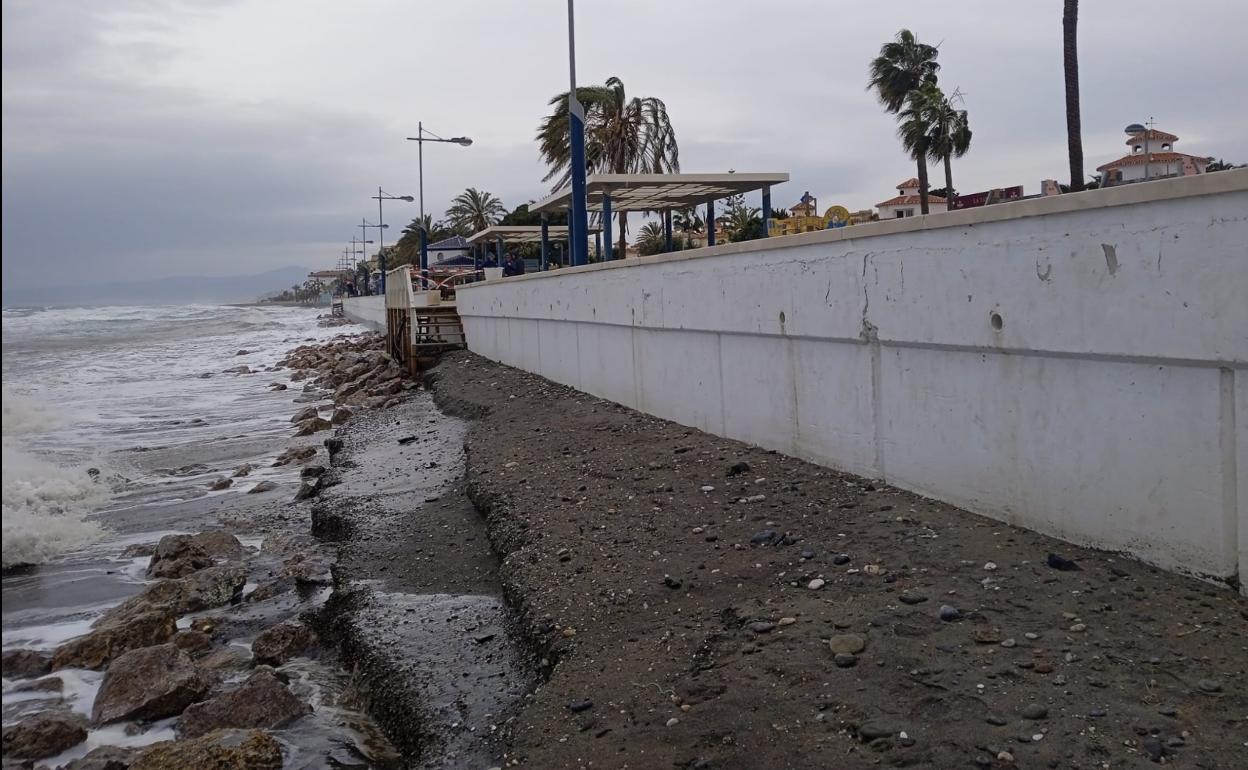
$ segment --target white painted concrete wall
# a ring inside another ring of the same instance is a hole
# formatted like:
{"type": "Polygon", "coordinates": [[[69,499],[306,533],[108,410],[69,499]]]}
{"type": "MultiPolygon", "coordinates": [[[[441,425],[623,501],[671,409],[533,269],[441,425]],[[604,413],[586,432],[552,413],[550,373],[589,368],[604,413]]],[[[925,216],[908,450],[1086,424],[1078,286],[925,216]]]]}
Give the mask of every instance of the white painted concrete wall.
{"type": "Polygon", "coordinates": [[[1225,579],[1248,570],[1248,170],[1141,184],[533,275],[466,286],[456,296],[472,351],[664,418],[905,487],[1005,521],[1083,544],[1130,552],[1163,567],[1225,579]]]}
{"type": "Polygon", "coordinates": [[[361,297],[347,297],[343,299],[343,305],[344,315],[351,320],[366,326],[375,331],[384,333],[386,328],[385,297],[381,294],[361,297]]]}

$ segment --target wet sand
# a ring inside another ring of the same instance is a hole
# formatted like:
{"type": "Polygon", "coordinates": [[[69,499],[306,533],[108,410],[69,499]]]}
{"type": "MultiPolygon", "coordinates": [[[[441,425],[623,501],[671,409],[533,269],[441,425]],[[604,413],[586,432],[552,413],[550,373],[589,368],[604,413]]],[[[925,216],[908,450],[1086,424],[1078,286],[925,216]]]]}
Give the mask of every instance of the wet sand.
{"type": "Polygon", "coordinates": [[[883,765],[929,767],[1147,767],[1158,761],[1188,768],[1248,767],[1248,602],[1226,588],[1171,574],[1122,556],[1077,547],[884,485],[665,422],[468,354],[447,355],[427,378],[441,408],[473,419],[467,434],[467,492],[486,518],[489,538],[502,559],[500,579],[543,680],[502,732],[507,762],[534,768],[845,768],[883,765]]]}

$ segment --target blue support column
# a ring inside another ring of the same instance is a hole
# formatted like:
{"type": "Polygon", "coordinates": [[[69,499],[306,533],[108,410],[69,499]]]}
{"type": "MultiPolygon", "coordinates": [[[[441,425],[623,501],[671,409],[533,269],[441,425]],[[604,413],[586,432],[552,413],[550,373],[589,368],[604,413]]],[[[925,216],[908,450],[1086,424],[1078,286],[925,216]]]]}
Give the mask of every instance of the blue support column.
{"type": "Polygon", "coordinates": [[[474,244],[471,249],[474,263],[474,269],[480,269],[482,260],[481,260],[478,245],[474,244]]]}
{"type": "Polygon", "coordinates": [[[715,202],[712,200],[707,203],[706,214],[707,246],[715,246],[715,202]]]}
{"type": "Polygon", "coordinates": [[[504,255],[505,249],[504,240],[502,236],[497,237],[497,258],[499,267],[504,267],[504,255]]]}
{"type": "Polygon", "coordinates": [[[763,237],[769,237],[769,220],[771,216],[771,202],[770,185],[762,187],[762,207],[763,229],[763,237]]]}
{"type": "Polygon", "coordinates": [[[610,192],[604,189],[602,197],[602,228],[605,234],[605,244],[604,253],[606,262],[613,260],[613,251],[611,219],[611,205],[610,192]]]}
{"type": "Polygon", "coordinates": [[[421,279],[421,289],[427,288],[428,284],[428,244],[427,233],[422,226],[419,233],[419,243],[420,249],[419,268],[421,279]]]}
{"type": "Polygon", "coordinates": [[[541,213],[541,240],[540,263],[540,270],[544,272],[548,269],[549,237],[549,219],[547,213],[541,213]]]}
{"type": "Polygon", "coordinates": [[[669,253],[674,251],[673,234],[672,213],[669,209],[664,211],[663,215],[664,223],[665,247],[665,251],[669,253]]]}

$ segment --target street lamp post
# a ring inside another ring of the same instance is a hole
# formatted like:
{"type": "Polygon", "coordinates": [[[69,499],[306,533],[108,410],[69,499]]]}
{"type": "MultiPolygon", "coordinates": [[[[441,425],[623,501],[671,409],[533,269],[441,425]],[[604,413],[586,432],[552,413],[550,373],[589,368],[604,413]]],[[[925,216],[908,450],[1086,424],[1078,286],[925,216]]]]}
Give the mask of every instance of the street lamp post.
{"type": "Polygon", "coordinates": [[[384,224],[382,206],[384,200],[398,200],[407,202],[411,202],[415,199],[411,195],[394,196],[384,192],[382,188],[378,187],[378,196],[371,196],[378,201],[379,213],[379,221],[377,226],[379,229],[379,267],[382,275],[381,286],[384,294],[385,283],[386,265],[384,250],[384,239],[383,230],[388,226],[384,224]]]}
{"type": "Polygon", "coordinates": [[[419,202],[422,227],[425,219],[423,192],[423,142],[430,142],[453,143],[466,147],[474,143],[469,137],[462,137],[443,138],[423,128],[423,122],[418,122],[418,132],[416,137],[406,137],[410,141],[416,141],[418,145],[419,202]]]}
{"type": "Polygon", "coordinates": [[[582,265],[588,263],[588,224],[586,190],[584,111],[576,95],[574,0],[568,0],[568,32],[570,79],[569,102],[569,123],[571,154],[572,215],[570,221],[571,252],[569,256],[573,265],[582,265]]]}
{"type": "MultiPolygon", "coordinates": [[[[381,223],[375,224],[367,223],[366,218],[362,218],[361,223],[358,227],[362,230],[361,238],[366,238],[368,229],[373,228],[378,229],[379,235],[379,241],[382,237],[381,232],[389,226],[381,223]]],[[[385,266],[384,255],[379,249],[378,258],[378,262],[380,273],[380,279],[378,284],[381,294],[384,294],[385,288],[385,266]]],[[[373,241],[361,241],[367,243],[373,243],[373,241]]]]}
{"type": "Polygon", "coordinates": [[[363,245],[374,243],[370,240],[363,240],[356,238],[353,234],[351,241],[352,246],[351,249],[352,258],[355,259],[357,255],[362,256],[366,254],[366,250],[363,245]]]}

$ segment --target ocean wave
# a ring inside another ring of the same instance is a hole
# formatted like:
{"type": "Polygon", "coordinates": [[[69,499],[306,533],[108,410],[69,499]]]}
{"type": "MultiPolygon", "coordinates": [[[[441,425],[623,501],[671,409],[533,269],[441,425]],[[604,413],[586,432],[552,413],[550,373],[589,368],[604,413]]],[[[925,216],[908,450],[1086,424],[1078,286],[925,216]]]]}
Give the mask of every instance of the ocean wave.
{"type": "Polygon", "coordinates": [[[2,393],[2,431],[4,436],[14,436],[42,432],[58,427],[62,424],[62,417],[47,405],[26,396],[12,392],[8,387],[4,387],[2,393]]]}

